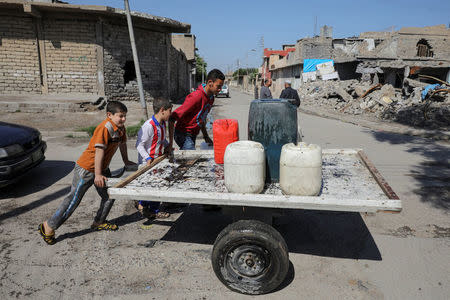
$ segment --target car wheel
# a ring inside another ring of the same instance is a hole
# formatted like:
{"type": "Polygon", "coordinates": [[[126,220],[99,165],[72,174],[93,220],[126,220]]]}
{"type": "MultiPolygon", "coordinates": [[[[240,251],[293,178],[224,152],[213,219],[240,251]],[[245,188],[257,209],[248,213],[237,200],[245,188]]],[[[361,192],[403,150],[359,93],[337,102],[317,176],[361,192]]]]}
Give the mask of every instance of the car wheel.
{"type": "Polygon", "coordinates": [[[241,220],[226,227],[219,235],[214,244],[212,255],[212,264],[214,272],[221,282],[230,289],[239,293],[255,295],[269,293],[278,287],[283,281],[287,274],[289,266],[289,257],[287,245],[279,232],[272,227],[262,222],[254,220],[241,220]]]}

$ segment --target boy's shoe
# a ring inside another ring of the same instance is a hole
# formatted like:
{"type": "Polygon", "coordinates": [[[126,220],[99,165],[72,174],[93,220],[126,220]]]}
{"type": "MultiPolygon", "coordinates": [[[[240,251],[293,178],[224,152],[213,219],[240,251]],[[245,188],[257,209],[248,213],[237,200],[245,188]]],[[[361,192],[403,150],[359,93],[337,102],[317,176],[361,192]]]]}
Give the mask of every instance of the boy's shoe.
{"type": "Polygon", "coordinates": [[[118,230],[119,227],[115,224],[113,224],[107,221],[104,222],[104,223],[96,225],[97,224],[92,224],[91,227],[91,229],[98,231],[104,230],[109,231],[114,231],[118,230]]]}
{"type": "Polygon", "coordinates": [[[146,214],[146,217],[149,219],[165,219],[170,217],[170,213],[164,211],[152,212],[148,211],[146,214]]]}
{"type": "Polygon", "coordinates": [[[55,234],[46,234],[44,231],[43,223],[42,223],[38,225],[38,230],[43,239],[48,245],[52,245],[56,243],[55,234]]]}
{"type": "Polygon", "coordinates": [[[144,209],[143,207],[139,205],[139,201],[135,200],[134,203],[135,208],[137,209],[141,216],[142,217],[144,217],[144,209]]]}

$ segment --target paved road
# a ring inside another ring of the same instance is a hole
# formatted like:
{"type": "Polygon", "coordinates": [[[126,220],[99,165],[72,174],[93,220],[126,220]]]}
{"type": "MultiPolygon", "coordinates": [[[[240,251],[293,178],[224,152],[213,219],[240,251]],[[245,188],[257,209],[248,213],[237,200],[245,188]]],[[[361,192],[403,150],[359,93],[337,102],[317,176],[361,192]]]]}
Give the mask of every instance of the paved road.
{"type": "MultiPolygon", "coordinates": [[[[304,141],[318,144],[325,148],[362,148],[403,201],[403,210],[401,214],[379,214],[355,218],[353,225],[366,226],[374,240],[373,250],[379,250],[379,257],[371,257],[367,260],[347,260],[331,259],[329,255],[307,256],[300,254],[291,254],[291,260],[300,262],[294,265],[301,275],[302,279],[296,277],[292,285],[308,288],[312,295],[317,295],[312,291],[339,289],[346,298],[352,295],[351,289],[366,291],[368,295],[382,295],[388,298],[446,298],[450,293],[450,271],[446,266],[450,265],[450,184],[450,145],[426,139],[371,130],[350,124],[299,113],[298,117],[304,141]],[[366,289],[360,285],[352,287],[353,280],[369,283],[366,289]],[[303,274],[304,267],[313,269],[314,277],[303,274]]],[[[216,112],[218,118],[237,118],[240,125],[240,136],[247,139],[248,105],[252,98],[248,95],[233,91],[231,100],[218,99],[216,112]]],[[[323,221],[331,226],[319,234],[343,236],[342,244],[358,229],[351,228],[351,221],[343,225],[343,232],[333,232],[334,215],[323,221]]],[[[331,245],[338,248],[342,245],[331,245]]],[[[343,248],[339,250],[352,250],[343,248]]],[[[329,294],[318,294],[325,296],[329,294]]]]}
{"type": "MultiPolygon", "coordinates": [[[[117,233],[92,232],[88,229],[100,201],[94,190],[89,191],[74,214],[58,231],[58,242],[53,246],[45,246],[36,231],[37,224],[52,213],[68,191],[72,175],[73,162],[86,147],[87,141],[83,140],[46,136],[48,143],[47,160],[21,182],[0,193],[0,298],[107,298],[134,299],[138,298],[201,299],[241,299],[252,298],[231,292],[216,279],[209,260],[211,248],[217,233],[231,221],[219,212],[204,213],[199,206],[191,206],[173,215],[170,220],[148,224],[140,218],[130,202],[117,201],[109,217],[122,227],[117,233]]],[[[334,298],[377,299],[447,299],[450,292],[449,256],[450,250],[449,185],[449,145],[422,139],[376,132],[346,123],[298,114],[305,141],[319,144],[326,148],[363,148],[403,201],[404,211],[400,214],[363,215],[352,213],[289,211],[275,222],[275,227],[286,239],[290,252],[291,266],[288,277],[278,291],[260,298],[267,299],[334,298]]],[[[240,125],[240,138],[245,140],[248,108],[251,97],[232,90],[232,99],[218,99],[213,110],[214,118],[238,118],[240,125]]],[[[136,156],[133,141],[129,141],[130,157],[136,156]]],[[[113,169],[121,166],[119,155],[112,162],[113,169]]]]}

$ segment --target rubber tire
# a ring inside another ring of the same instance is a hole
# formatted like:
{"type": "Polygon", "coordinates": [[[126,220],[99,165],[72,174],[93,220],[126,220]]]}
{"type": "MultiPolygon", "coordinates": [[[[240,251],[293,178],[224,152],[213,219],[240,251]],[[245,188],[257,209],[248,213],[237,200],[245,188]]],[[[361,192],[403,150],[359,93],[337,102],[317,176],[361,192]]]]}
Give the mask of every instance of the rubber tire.
{"type": "Polygon", "coordinates": [[[231,290],[244,294],[256,295],[269,293],[278,287],[284,280],[287,274],[289,267],[289,253],[286,243],[280,233],[271,226],[259,221],[253,220],[241,220],[226,227],[218,236],[214,244],[212,255],[212,266],[216,275],[221,282],[231,290]],[[226,262],[227,255],[230,251],[242,245],[255,245],[264,249],[269,253],[270,263],[265,272],[261,275],[254,278],[246,276],[236,276],[237,274],[227,269],[226,262]]]}

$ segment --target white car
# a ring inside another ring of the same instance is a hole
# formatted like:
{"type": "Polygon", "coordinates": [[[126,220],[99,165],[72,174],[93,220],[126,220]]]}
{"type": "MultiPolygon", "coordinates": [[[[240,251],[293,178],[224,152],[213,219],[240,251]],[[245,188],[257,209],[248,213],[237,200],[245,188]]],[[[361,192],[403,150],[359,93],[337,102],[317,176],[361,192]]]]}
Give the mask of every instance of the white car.
{"type": "Polygon", "coordinates": [[[219,96],[226,96],[228,99],[230,96],[229,89],[228,85],[223,85],[221,90],[218,95],[219,96]]]}

